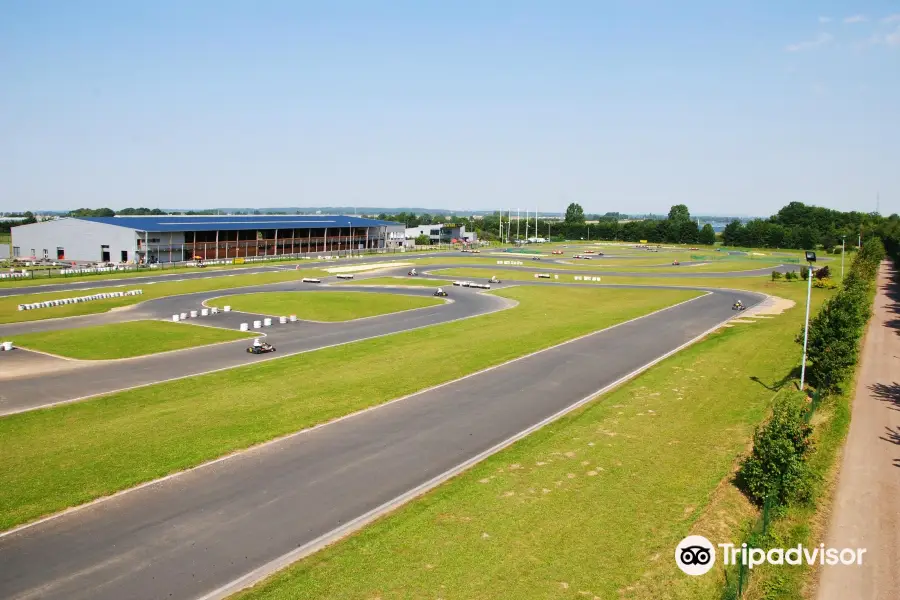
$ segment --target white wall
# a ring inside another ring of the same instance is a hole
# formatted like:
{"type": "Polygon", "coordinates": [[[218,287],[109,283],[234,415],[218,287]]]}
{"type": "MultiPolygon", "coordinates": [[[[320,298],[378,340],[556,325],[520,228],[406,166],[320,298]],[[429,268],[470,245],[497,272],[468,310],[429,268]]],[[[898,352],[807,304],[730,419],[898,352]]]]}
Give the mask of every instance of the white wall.
{"type": "Polygon", "coordinates": [[[34,255],[39,259],[43,258],[45,249],[50,260],[57,260],[57,247],[63,247],[66,261],[101,261],[101,245],[109,245],[110,261],[117,262],[121,260],[123,251],[127,252],[127,259],[131,262],[135,257],[137,234],[133,229],[72,218],[64,218],[25,225],[12,227],[12,247],[18,249],[18,258],[27,259],[34,255]]]}

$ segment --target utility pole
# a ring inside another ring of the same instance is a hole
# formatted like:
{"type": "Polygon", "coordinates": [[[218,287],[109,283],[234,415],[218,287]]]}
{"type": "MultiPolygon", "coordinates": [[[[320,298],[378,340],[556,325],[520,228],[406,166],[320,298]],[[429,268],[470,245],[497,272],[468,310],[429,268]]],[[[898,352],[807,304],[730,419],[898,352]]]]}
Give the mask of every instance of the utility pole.
{"type": "Polygon", "coordinates": [[[842,235],[842,245],[841,266],[841,277],[843,283],[844,275],[844,264],[845,242],[845,237],[847,236],[842,235]]]}
{"type": "Polygon", "coordinates": [[[530,223],[528,215],[528,209],[526,209],[526,221],[525,238],[527,242],[528,237],[529,225],[530,223]]]}
{"type": "Polygon", "coordinates": [[[499,212],[499,235],[498,239],[502,245],[503,237],[503,231],[502,212],[502,208],[499,212]]]}
{"type": "Polygon", "coordinates": [[[801,373],[800,390],[802,391],[804,387],[806,362],[807,358],[807,349],[808,335],[809,319],[811,296],[811,288],[813,276],[813,264],[816,259],[815,253],[806,251],[806,259],[809,266],[807,274],[808,287],[806,313],[804,331],[803,354],[801,366],[801,373]]]}
{"type": "Polygon", "coordinates": [[[516,241],[518,242],[520,235],[519,236],[520,230],[520,209],[517,208],[517,232],[516,241]]]}

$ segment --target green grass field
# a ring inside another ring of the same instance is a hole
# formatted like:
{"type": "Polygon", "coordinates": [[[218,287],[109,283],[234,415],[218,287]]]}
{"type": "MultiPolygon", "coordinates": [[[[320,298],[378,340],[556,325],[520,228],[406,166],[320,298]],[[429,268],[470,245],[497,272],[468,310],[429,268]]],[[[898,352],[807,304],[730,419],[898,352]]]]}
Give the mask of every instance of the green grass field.
{"type": "Polygon", "coordinates": [[[259,285],[297,280],[306,277],[321,276],[321,272],[316,270],[286,270],[252,274],[216,277],[172,282],[150,283],[136,283],[107,288],[95,288],[88,290],[70,290],[63,292],[29,294],[0,298],[0,323],[21,322],[102,313],[114,308],[132,305],[147,300],[167,296],[207,291],[223,290],[237,287],[259,285]],[[143,289],[143,295],[106,299],[27,311],[18,311],[17,306],[21,304],[107,292],[128,290],[143,289]]]}
{"type": "Polygon", "coordinates": [[[536,285],[493,292],[519,302],[517,307],[461,321],[358,342],[249,366],[109,395],[77,403],[0,418],[0,530],[194,465],[242,448],[402,396],[697,296],[690,291],[599,290],[575,288],[565,291],[536,285]],[[466,339],[466,344],[447,343],[456,339],[466,339]]]}
{"type": "Polygon", "coordinates": [[[10,233],[6,233],[0,232],[0,244],[10,244],[11,242],[11,235],[10,233]]]}
{"type": "MultiPolygon", "coordinates": [[[[678,571],[672,559],[675,544],[703,521],[703,532],[723,532],[740,524],[719,513],[709,519],[705,512],[774,399],[773,388],[798,365],[798,348],[793,339],[805,314],[799,304],[782,315],[720,330],[602,398],[521,441],[364,530],[300,562],[239,597],[243,600],[318,598],[461,598],[470,599],[577,598],[674,598],[719,600],[723,574],[691,578],[678,571]]],[[[800,298],[800,286],[782,285],[786,297],[800,298]]],[[[825,298],[825,291],[813,290],[816,307],[825,298]]]]}
{"type": "Polygon", "coordinates": [[[438,298],[362,292],[268,292],[223,296],[206,303],[212,306],[222,307],[229,304],[236,311],[279,316],[295,314],[300,320],[327,322],[338,322],[439,305],[445,302],[438,298]]]}
{"type": "Polygon", "coordinates": [[[145,320],[73,329],[31,333],[17,336],[15,340],[17,347],[46,352],[69,358],[87,360],[98,360],[126,358],[247,338],[251,335],[232,330],[170,322],[145,320]]]}
{"type": "Polygon", "coordinates": [[[407,277],[374,277],[365,279],[341,281],[338,285],[345,285],[343,284],[366,286],[393,286],[434,288],[441,286],[448,287],[452,287],[452,282],[448,280],[425,279],[413,277],[407,277]]]}

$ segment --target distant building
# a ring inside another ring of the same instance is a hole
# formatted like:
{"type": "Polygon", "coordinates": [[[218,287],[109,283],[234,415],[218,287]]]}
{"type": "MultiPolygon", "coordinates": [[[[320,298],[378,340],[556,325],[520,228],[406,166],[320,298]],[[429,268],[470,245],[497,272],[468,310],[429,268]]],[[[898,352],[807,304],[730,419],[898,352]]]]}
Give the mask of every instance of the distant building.
{"type": "Polygon", "coordinates": [[[291,254],[304,254],[398,247],[403,246],[404,224],[347,216],[153,216],[81,218],[65,218],[12,227],[12,257],[87,262],[179,262],[199,258],[205,260],[291,254]]]}
{"type": "Polygon", "coordinates": [[[464,225],[446,224],[434,224],[430,225],[423,225],[411,228],[406,228],[405,233],[406,240],[414,240],[422,235],[428,236],[432,244],[452,243],[454,240],[461,241],[468,243],[473,243],[477,241],[477,237],[475,232],[467,232],[464,225]]]}

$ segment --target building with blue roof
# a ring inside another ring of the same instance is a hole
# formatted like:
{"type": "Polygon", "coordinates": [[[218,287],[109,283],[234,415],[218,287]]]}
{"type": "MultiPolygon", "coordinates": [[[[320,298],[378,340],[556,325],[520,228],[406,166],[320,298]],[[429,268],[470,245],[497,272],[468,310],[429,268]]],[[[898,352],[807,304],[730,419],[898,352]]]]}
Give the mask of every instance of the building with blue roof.
{"type": "Polygon", "coordinates": [[[287,216],[283,215],[213,215],[191,216],[167,215],[159,216],[71,217],[12,227],[13,258],[81,262],[165,263],[199,259],[204,260],[230,259],[263,256],[319,254],[355,250],[385,249],[402,246],[405,239],[405,226],[399,223],[342,215],[287,216]]]}

